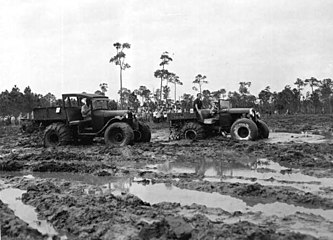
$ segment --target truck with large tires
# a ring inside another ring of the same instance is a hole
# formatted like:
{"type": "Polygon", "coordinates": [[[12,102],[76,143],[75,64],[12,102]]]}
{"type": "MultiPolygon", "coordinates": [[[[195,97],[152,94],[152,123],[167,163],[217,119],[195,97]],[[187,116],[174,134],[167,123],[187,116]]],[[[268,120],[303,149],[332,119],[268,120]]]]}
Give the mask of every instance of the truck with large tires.
{"type": "Polygon", "coordinates": [[[33,119],[25,120],[22,129],[30,133],[36,127],[44,129],[44,135],[43,139],[45,148],[48,147],[73,143],[91,143],[95,137],[104,137],[106,145],[115,145],[122,146],[130,144],[134,142],[149,142],[151,138],[151,131],[149,126],[145,123],[138,121],[133,113],[129,110],[112,110],[108,109],[109,98],[102,95],[82,93],[62,94],[62,105],[55,107],[34,108],[33,113],[33,119]],[[90,117],[85,119],[82,115],[81,111],[84,101],[89,101],[90,117]]]}
{"type": "Polygon", "coordinates": [[[209,136],[221,134],[225,135],[230,134],[232,139],[237,140],[251,140],[264,139],[269,137],[269,129],[266,123],[260,119],[260,114],[254,108],[231,108],[229,102],[220,99],[217,103],[217,109],[213,112],[209,109],[200,109],[202,117],[201,119],[195,112],[171,113],[168,114],[168,119],[170,126],[170,139],[203,139],[209,136]]]}

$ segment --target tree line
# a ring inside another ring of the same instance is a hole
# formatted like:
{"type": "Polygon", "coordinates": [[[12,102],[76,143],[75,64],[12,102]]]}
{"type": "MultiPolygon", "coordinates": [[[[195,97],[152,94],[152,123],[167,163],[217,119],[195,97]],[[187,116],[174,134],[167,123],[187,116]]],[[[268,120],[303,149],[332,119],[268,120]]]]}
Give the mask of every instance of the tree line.
{"type": "Polygon", "coordinates": [[[34,94],[29,86],[27,86],[22,93],[19,88],[15,84],[11,91],[6,90],[0,93],[0,116],[5,116],[10,115],[18,117],[20,113],[24,114],[29,113],[36,107],[41,107],[52,106],[61,104],[61,100],[57,99],[51,92],[45,95],[35,93],[34,94]]]}
{"type": "MultiPolygon", "coordinates": [[[[333,110],[333,81],[329,79],[320,80],[313,77],[304,80],[297,78],[293,87],[287,85],[279,92],[272,92],[269,86],[259,92],[258,97],[250,93],[251,82],[240,82],[238,91],[231,91],[227,92],[225,88],[212,91],[206,89],[200,90],[203,84],[208,84],[207,78],[199,73],[192,82],[194,89],[199,86],[198,92],[201,91],[203,98],[203,103],[204,107],[208,107],[211,98],[229,100],[233,107],[254,107],[263,113],[295,114],[296,113],[316,114],[320,113],[327,114],[331,114],[333,110]],[[306,85],[310,86],[310,91],[303,92],[306,85]],[[203,80],[201,86],[198,82],[203,80]]],[[[137,111],[140,106],[152,111],[162,107],[166,109],[177,108],[183,111],[189,111],[193,107],[194,95],[185,92],[179,99],[169,98],[169,92],[165,91],[161,93],[159,89],[153,92],[145,86],[138,86],[140,87],[132,91],[126,88],[122,88],[123,107],[133,109],[137,111]]],[[[0,93],[0,116],[12,115],[17,117],[20,113],[25,114],[30,112],[36,107],[61,106],[62,100],[57,98],[51,93],[44,95],[32,92],[31,88],[28,85],[22,92],[15,84],[11,91],[6,90],[0,93]]],[[[105,95],[108,89],[107,83],[101,83],[95,93],[105,95]]],[[[109,109],[121,109],[121,103],[114,100],[110,100],[109,109]]]]}

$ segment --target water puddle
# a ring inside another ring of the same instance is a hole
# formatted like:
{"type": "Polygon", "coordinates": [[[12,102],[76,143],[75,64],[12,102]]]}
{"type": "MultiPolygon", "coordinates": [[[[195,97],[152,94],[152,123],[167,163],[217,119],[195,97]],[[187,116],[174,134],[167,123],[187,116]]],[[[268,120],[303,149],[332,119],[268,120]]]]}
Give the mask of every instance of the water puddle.
{"type": "Polygon", "coordinates": [[[152,204],[163,202],[176,202],[182,205],[189,205],[194,204],[204,205],[210,208],[220,208],[231,213],[236,211],[247,212],[262,212],[266,215],[269,216],[277,215],[276,216],[282,217],[300,212],[311,214],[319,215],[330,221],[333,221],[333,210],[311,209],[296,206],[289,204],[277,202],[269,204],[257,204],[252,207],[248,206],[243,200],[226,195],[222,195],[218,193],[209,193],[177,188],[171,185],[161,184],[152,184],[144,185],[134,182],[129,187],[128,192],[137,196],[143,200],[152,204]]]}
{"type": "Polygon", "coordinates": [[[242,164],[238,162],[233,163],[229,163],[213,160],[211,161],[206,159],[201,162],[196,164],[183,162],[173,162],[167,161],[163,164],[147,165],[145,169],[146,169],[158,172],[169,173],[195,173],[205,176],[204,180],[215,182],[247,183],[257,183],[268,186],[289,186],[306,192],[310,192],[316,194],[330,198],[333,198],[333,194],[325,192],[323,189],[332,187],[333,178],[319,178],[302,174],[298,169],[285,168],[274,162],[266,159],[255,159],[251,162],[242,164]]]}
{"type": "Polygon", "coordinates": [[[296,133],[278,132],[271,132],[269,138],[265,141],[268,143],[290,142],[292,141],[296,143],[321,143],[330,142],[331,140],[325,138],[325,136],[312,134],[307,132],[303,133],[296,133]]]}
{"type": "MultiPolygon", "coordinates": [[[[34,207],[29,205],[25,205],[21,200],[22,194],[26,192],[26,191],[15,188],[7,188],[0,191],[0,199],[3,203],[8,204],[8,207],[14,211],[15,215],[25,222],[29,224],[30,227],[35,229],[39,231],[40,233],[48,235],[48,239],[53,239],[52,236],[59,236],[59,234],[52,226],[52,225],[45,220],[38,219],[37,214],[34,207]]],[[[68,238],[65,236],[60,236],[60,237],[63,240],[68,238]]]]}

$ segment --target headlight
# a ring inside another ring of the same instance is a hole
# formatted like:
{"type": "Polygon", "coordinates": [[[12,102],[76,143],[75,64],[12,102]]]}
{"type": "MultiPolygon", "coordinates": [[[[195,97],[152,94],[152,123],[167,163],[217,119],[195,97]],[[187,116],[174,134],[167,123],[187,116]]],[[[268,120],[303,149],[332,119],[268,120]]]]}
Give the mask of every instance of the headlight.
{"type": "Polygon", "coordinates": [[[127,112],[124,116],[126,117],[124,118],[131,119],[132,119],[133,115],[131,112],[127,112]]]}
{"type": "Polygon", "coordinates": [[[256,113],[257,117],[258,118],[262,117],[261,116],[259,112],[256,113]]]}

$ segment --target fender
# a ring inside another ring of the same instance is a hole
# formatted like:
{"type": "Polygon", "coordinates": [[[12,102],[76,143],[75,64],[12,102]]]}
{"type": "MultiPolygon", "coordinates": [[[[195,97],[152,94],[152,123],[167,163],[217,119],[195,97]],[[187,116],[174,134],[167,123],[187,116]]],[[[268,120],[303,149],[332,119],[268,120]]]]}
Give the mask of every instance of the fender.
{"type": "Polygon", "coordinates": [[[106,129],[107,127],[116,122],[122,122],[125,118],[126,120],[125,116],[115,116],[115,117],[109,120],[100,131],[97,132],[97,135],[99,135],[103,133],[106,129]]]}

